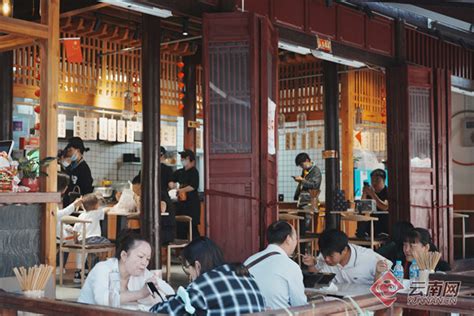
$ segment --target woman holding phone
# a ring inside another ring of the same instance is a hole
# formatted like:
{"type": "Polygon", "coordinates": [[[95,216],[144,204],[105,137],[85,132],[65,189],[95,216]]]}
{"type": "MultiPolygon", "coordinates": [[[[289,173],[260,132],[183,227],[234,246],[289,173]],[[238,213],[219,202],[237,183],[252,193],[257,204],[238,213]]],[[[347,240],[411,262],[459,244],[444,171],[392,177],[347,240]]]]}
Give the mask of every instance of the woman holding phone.
{"type": "Polygon", "coordinates": [[[121,233],[117,240],[116,257],[97,263],[89,274],[81,291],[77,302],[90,304],[103,305],[109,305],[109,276],[111,272],[115,271],[120,273],[121,286],[120,289],[120,304],[123,305],[133,303],[138,303],[146,305],[152,305],[160,302],[169,295],[173,295],[174,291],[169,284],[162,280],[155,277],[155,275],[147,269],[151,257],[152,251],[150,244],[144,239],[130,230],[126,230],[121,233]],[[157,295],[152,297],[149,282],[160,290],[157,295]]]}

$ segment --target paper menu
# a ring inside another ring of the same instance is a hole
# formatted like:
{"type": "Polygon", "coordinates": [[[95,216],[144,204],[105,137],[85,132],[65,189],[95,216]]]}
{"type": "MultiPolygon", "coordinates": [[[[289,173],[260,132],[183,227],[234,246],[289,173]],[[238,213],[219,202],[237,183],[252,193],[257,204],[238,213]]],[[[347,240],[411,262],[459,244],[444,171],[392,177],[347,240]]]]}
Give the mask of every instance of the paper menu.
{"type": "Polygon", "coordinates": [[[176,126],[168,125],[161,125],[160,132],[160,134],[161,144],[166,147],[166,146],[175,147],[177,142],[176,137],[177,131],[176,126]]]}
{"type": "Polygon", "coordinates": [[[136,130],[136,122],[132,121],[127,121],[126,124],[126,141],[130,143],[134,142],[134,133],[136,130]]]}
{"type": "Polygon", "coordinates": [[[108,121],[108,125],[107,140],[110,141],[115,142],[117,139],[117,121],[114,119],[109,119],[108,121]]]}
{"type": "Polygon", "coordinates": [[[380,133],[378,132],[374,132],[373,135],[373,140],[372,138],[373,144],[373,151],[377,152],[380,151],[380,133]]]}
{"type": "Polygon", "coordinates": [[[102,118],[99,118],[99,140],[107,140],[108,138],[108,119],[104,117],[100,117],[102,118]]]}
{"type": "Polygon", "coordinates": [[[85,138],[85,132],[86,126],[85,118],[77,116],[74,116],[73,121],[73,136],[76,137],[85,138]]]}
{"type": "Polygon", "coordinates": [[[84,127],[85,125],[84,134],[84,140],[97,140],[97,119],[95,118],[85,118],[84,121],[85,122],[84,127]]]}
{"type": "Polygon", "coordinates": [[[380,140],[379,138],[380,144],[380,151],[385,151],[386,149],[386,133],[384,132],[380,132],[380,140]]]}
{"type": "Polygon", "coordinates": [[[117,123],[117,141],[120,142],[125,142],[126,138],[126,125],[124,120],[118,120],[117,123]]]}
{"type": "Polygon", "coordinates": [[[58,117],[58,131],[57,131],[59,139],[60,138],[65,138],[66,136],[66,115],[64,114],[59,114],[58,117]]]}

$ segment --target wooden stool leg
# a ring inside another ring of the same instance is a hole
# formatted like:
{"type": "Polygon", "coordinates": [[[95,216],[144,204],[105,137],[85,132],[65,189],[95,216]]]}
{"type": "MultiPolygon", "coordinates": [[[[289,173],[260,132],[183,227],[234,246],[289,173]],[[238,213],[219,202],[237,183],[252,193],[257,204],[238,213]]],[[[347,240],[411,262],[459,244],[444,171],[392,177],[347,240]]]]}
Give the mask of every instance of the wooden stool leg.
{"type": "Polygon", "coordinates": [[[167,263],[166,280],[169,284],[170,281],[171,269],[171,250],[168,246],[167,248],[167,263]]]}
{"type": "Polygon", "coordinates": [[[62,249],[62,245],[60,243],[60,249],[59,253],[60,259],[59,257],[60,265],[59,263],[60,271],[60,276],[59,274],[60,282],[61,287],[63,284],[63,278],[64,260],[63,255],[64,253],[62,249]]]}
{"type": "Polygon", "coordinates": [[[82,254],[81,261],[81,289],[82,287],[84,282],[85,272],[85,263],[87,259],[86,256],[85,251],[82,251],[81,254],[82,254]]]}
{"type": "Polygon", "coordinates": [[[465,245],[466,241],[465,234],[465,219],[463,216],[462,221],[462,258],[465,259],[465,245]]]}

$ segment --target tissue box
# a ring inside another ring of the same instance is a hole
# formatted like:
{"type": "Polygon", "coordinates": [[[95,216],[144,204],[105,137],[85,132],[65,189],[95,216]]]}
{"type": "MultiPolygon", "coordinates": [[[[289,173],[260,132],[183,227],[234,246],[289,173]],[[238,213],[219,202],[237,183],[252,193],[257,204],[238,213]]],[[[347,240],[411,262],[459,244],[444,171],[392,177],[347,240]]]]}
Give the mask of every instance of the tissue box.
{"type": "Polygon", "coordinates": [[[365,212],[375,212],[376,210],[376,204],[375,200],[362,200],[358,201],[355,201],[355,207],[356,211],[360,213],[365,212]]]}

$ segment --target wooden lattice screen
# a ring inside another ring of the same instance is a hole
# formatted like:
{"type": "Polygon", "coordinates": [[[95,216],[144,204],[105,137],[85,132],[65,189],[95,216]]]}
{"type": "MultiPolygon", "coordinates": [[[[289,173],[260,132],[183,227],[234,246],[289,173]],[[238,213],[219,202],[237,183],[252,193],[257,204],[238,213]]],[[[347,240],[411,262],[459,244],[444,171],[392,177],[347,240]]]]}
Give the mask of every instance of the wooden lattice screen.
{"type": "MultiPolygon", "coordinates": [[[[128,46],[121,43],[93,37],[81,37],[81,45],[83,57],[83,62],[79,64],[67,62],[64,46],[61,44],[60,55],[60,71],[59,102],[80,105],[88,105],[122,110],[124,93],[127,89],[134,93],[134,101],[139,102],[134,110],[141,111],[141,50],[135,50],[111,54],[106,53],[116,52],[128,46]]],[[[39,86],[38,76],[39,72],[39,49],[37,45],[15,49],[14,54],[14,96],[19,97],[36,98],[35,93],[39,86]]],[[[181,60],[181,56],[164,52],[161,56],[161,95],[162,113],[170,115],[181,115],[178,96],[179,92],[177,75],[178,71],[177,62],[181,60]]],[[[202,109],[202,72],[199,68],[197,75],[197,94],[198,109],[202,109]]],[[[61,37],[75,37],[74,34],[62,32],[61,37]]]]}
{"type": "MultiPolygon", "coordinates": [[[[285,114],[286,121],[296,121],[297,114],[302,112],[306,113],[308,120],[319,120],[323,118],[324,100],[322,65],[321,61],[312,61],[300,63],[284,63],[280,64],[279,95],[280,96],[279,113],[285,114]]],[[[363,70],[350,70],[355,72],[354,86],[350,87],[355,107],[360,107],[363,111],[363,119],[367,121],[378,122],[384,121],[386,109],[385,75],[381,72],[372,70],[365,69],[363,70]]],[[[341,91],[342,87],[339,83],[339,101],[341,101],[341,91]]],[[[339,79],[341,83],[341,74],[344,72],[340,72],[339,79]]]]}

